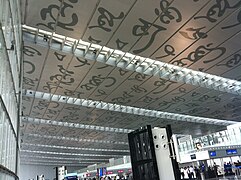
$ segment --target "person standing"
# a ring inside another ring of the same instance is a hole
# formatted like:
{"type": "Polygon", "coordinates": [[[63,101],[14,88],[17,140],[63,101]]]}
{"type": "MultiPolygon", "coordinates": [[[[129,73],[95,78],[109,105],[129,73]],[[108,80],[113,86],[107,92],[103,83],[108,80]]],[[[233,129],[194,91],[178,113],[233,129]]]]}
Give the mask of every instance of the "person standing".
{"type": "MultiPolygon", "coordinates": [[[[191,179],[194,179],[196,176],[193,166],[191,166],[189,167],[190,175],[191,179]]],[[[190,178],[189,177],[189,179],[190,179],[190,178]]]]}
{"type": "Polygon", "coordinates": [[[225,176],[229,175],[228,174],[228,164],[227,166],[226,162],[224,162],[224,168],[225,176]]]}
{"type": "Polygon", "coordinates": [[[184,179],[184,168],[182,166],[180,169],[181,179],[184,179]]]}
{"type": "Polygon", "coordinates": [[[194,169],[196,175],[196,179],[199,180],[201,180],[201,176],[200,169],[195,166],[194,169]]]}
{"type": "Polygon", "coordinates": [[[189,178],[189,171],[187,167],[184,167],[184,180],[188,180],[189,178]]]}
{"type": "Polygon", "coordinates": [[[215,176],[216,177],[218,177],[218,168],[215,162],[214,161],[213,168],[215,176]]]}

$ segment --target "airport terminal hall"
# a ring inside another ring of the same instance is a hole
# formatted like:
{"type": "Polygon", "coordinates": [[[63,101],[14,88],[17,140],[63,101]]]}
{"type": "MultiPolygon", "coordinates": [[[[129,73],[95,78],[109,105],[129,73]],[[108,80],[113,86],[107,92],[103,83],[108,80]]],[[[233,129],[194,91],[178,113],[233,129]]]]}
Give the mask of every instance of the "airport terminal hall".
{"type": "Polygon", "coordinates": [[[0,0],[0,180],[241,180],[241,0],[0,0]]]}

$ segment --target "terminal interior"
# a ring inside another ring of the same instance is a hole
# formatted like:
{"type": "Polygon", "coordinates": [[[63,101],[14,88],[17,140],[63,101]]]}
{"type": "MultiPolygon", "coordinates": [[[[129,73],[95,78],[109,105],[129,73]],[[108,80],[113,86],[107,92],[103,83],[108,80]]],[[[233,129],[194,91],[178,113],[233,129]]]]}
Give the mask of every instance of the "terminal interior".
{"type": "MultiPolygon", "coordinates": [[[[241,157],[241,43],[241,0],[161,0],[157,1],[123,0],[0,0],[0,180],[54,180],[60,172],[62,178],[69,179],[76,176],[80,179],[108,178],[117,179],[132,179],[132,170],[128,134],[142,127],[149,125],[153,128],[171,126],[176,145],[176,158],[180,169],[192,166],[198,168],[204,179],[236,177],[240,179],[241,157]]],[[[190,179],[199,179],[196,175],[190,179]]]]}

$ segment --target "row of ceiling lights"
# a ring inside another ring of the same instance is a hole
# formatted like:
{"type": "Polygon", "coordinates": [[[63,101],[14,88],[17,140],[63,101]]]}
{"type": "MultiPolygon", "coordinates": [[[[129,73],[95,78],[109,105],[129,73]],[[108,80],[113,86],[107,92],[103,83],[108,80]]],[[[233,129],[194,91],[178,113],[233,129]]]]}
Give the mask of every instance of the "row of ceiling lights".
{"type": "Polygon", "coordinates": [[[21,154],[21,156],[19,157],[27,159],[28,157],[28,159],[31,158],[48,159],[63,160],[64,160],[81,161],[79,162],[84,161],[89,161],[100,162],[104,162],[109,161],[105,159],[101,159],[87,158],[75,158],[67,157],[69,158],[63,157],[59,157],[49,156],[41,155],[43,156],[33,155],[27,155],[21,154]]]}
{"type": "MultiPolygon", "coordinates": [[[[59,166],[64,166],[62,165],[71,166],[76,166],[80,167],[80,164],[78,163],[74,164],[76,163],[71,163],[67,164],[59,162],[61,163],[58,163],[54,162],[56,163],[47,162],[49,163],[44,162],[40,163],[42,162],[34,162],[28,161],[24,161],[19,163],[23,164],[21,165],[26,165],[24,164],[29,165],[36,165],[51,166],[56,166],[54,167],[59,166]]],[[[81,164],[81,166],[85,167],[90,164],[81,164]]]]}
{"type": "Polygon", "coordinates": [[[41,147],[48,148],[63,149],[74,150],[89,151],[109,152],[116,152],[120,153],[122,152],[129,153],[129,150],[125,150],[109,149],[104,149],[88,148],[73,147],[65,146],[60,146],[52,145],[36,144],[27,143],[23,143],[20,145],[27,146],[41,147]]]}
{"type": "Polygon", "coordinates": [[[241,82],[234,80],[194,70],[151,59],[150,58],[146,58],[117,50],[112,49],[107,47],[96,44],[90,43],[80,40],[78,40],[60,35],[35,28],[23,24],[23,31],[28,34],[27,39],[32,42],[47,46],[55,49],[64,51],[68,53],[72,53],[81,58],[98,61],[109,65],[119,67],[126,70],[135,71],[143,74],[160,77],[166,79],[182,83],[190,84],[195,86],[199,86],[219,91],[241,95],[241,82]],[[48,37],[48,42],[43,41],[38,38],[48,37]]]}
{"type": "Polygon", "coordinates": [[[28,122],[38,124],[44,124],[58,126],[73,128],[85,129],[90,130],[102,131],[107,132],[125,133],[133,132],[132,131],[134,130],[119,128],[115,128],[99,126],[92,125],[88,125],[76,123],[72,123],[68,122],[58,121],[42,119],[29,117],[23,117],[21,118],[22,122],[28,122]]]}
{"type": "Polygon", "coordinates": [[[58,160],[60,161],[50,160],[44,160],[34,159],[30,159],[26,158],[28,159],[21,159],[21,162],[38,162],[42,163],[40,162],[45,163],[58,163],[67,164],[71,164],[75,163],[78,164],[82,164],[86,165],[93,164],[93,162],[87,162],[89,161],[83,162],[68,161],[58,160]]]}
{"type": "Polygon", "coordinates": [[[121,157],[121,155],[115,155],[111,154],[107,155],[103,154],[93,154],[77,153],[66,153],[62,152],[46,151],[42,151],[30,150],[26,150],[22,149],[21,152],[22,153],[28,153],[43,154],[61,155],[64,156],[71,156],[86,157],[121,157]]]}
{"type": "Polygon", "coordinates": [[[239,122],[224,120],[209,118],[199,117],[174,113],[164,112],[162,111],[152,110],[141,108],[129,106],[120,105],[101,101],[96,101],[92,100],[75,98],[67,96],[57,95],[49,93],[42,92],[30,90],[23,90],[23,95],[26,96],[36,98],[44,99],[44,100],[57,102],[64,103],[81,106],[94,108],[111,111],[126,113],[136,115],[148,116],[149,117],[167,119],[179,121],[182,121],[198,123],[210,124],[221,125],[225,125],[225,126],[238,123],[239,122]]]}
{"type": "Polygon", "coordinates": [[[103,140],[87,139],[83,139],[71,137],[57,136],[46,135],[34,134],[28,133],[30,134],[23,134],[26,138],[27,136],[31,137],[40,138],[53,139],[58,140],[71,141],[82,142],[91,143],[108,144],[128,145],[128,143],[126,142],[115,141],[103,140]]]}

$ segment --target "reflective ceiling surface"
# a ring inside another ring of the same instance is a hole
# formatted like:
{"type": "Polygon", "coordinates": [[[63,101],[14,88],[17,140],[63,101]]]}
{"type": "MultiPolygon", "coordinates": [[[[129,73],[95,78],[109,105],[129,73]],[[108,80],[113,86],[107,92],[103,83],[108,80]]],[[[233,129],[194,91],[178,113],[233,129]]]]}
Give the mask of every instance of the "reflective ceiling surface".
{"type": "Polygon", "coordinates": [[[132,130],[148,124],[155,126],[164,126],[171,123],[174,133],[198,136],[225,129],[224,125],[217,123],[209,124],[201,121],[202,117],[231,121],[240,121],[241,111],[241,96],[235,94],[183,83],[128,70],[102,62],[90,60],[65,51],[61,47],[68,46],[69,41],[77,43],[81,40],[129,53],[143,57],[218,76],[239,81],[241,80],[241,1],[233,0],[127,0],[31,0],[23,0],[21,5],[22,13],[22,24],[27,27],[35,29],[34,41],[29,40],[31,33],[27,30],[23,31],[24,49],[24,68],[23,89],[34,94],[37,92],[48,93],[70,98],[84,99],[146,109],[192,116],[200,118],[197,122],[180,121],[167,118],[159,118],[145,115],[141,116],[133,113],[117,112],[111,110],[65,103],[60,101],[50,101],[40,97],[23,95],[23,105],[21,134],[22,142],[21,159],[23,163],[78,165],[81,168],[94,163],[106,162],[111,158],[121,157],[128,154],[128,146],[127,133],[132,130]],[[53,35],[63,37],[62,42],[52,39],[53,35]],[[52,48],[51,43],[62,44],[59,49],[52,48]],[[48,32],[49,36],[39,36],[41,30],[48,32]],[[53,124],[53,120],[63,124],[53,124]],[[42,40],[44,43],[35,43],[42,40]]]}

